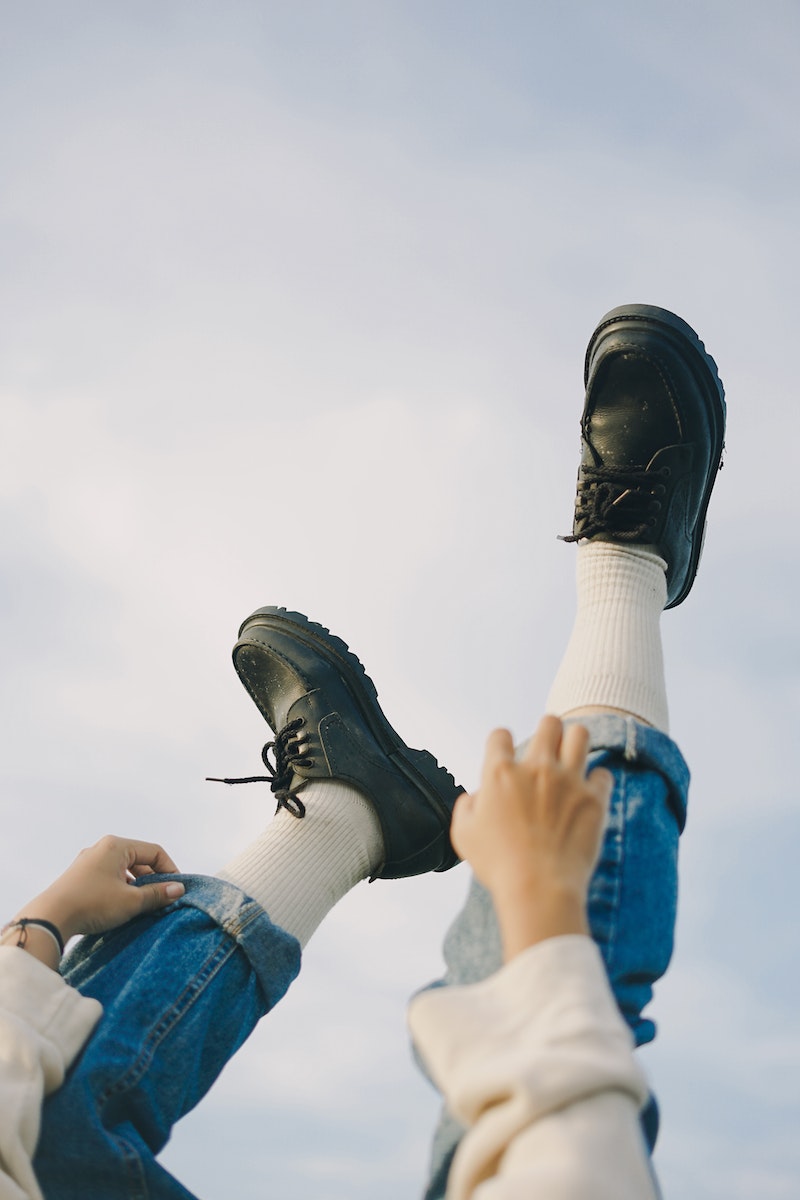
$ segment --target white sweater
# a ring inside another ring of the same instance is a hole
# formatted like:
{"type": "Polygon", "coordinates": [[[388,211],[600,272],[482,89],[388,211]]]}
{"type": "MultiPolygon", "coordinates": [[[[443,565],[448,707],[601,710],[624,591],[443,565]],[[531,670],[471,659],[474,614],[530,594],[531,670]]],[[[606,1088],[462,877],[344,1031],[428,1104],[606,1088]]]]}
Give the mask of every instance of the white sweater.
{"type": "Polygon", "coordinates": [[[60,976],[27,953],[14,946],[0,946],[0,1200],[41,1200],[41,1192],[36,1182],[31,1164],[39,1133],[42,1102],[45,1096],[60,1086],[68,1069],[100,1017],[102,1009],[97,1001],[82,996],[62,980],[60,976]]]}
{"type": "Polygon", "coordinates": [[[526,950],[489,979],[474,985],[423,992],[413,1000],[408,1015],[413,1036],[453,1115],[469,1128],[452,1165],[446,1200],[655,1200],[656,1195],[637,1115],[647,1096],[647,1085],[633,1058],[631,1034],[619,1015],[597,947],[589,938],[576,935],[549,939],[526,950]]]}
{"type": "MultiPolygon", "coordinates": [[[[450,1176],[447,1200],[655,1200],[637,1118],[648,1089],[633,1059],[630,1034],[618,1014],[598,951],[588,937],[553,938],[529,949],[488,980],[468,987],[443,989],[422,994],[412,1001],[409,1016],[412,1032],[454,1115],[470,1128],[457,1153],[450,1176]]],[[[15,947],[0,946],[0,1200],[42,1200],[31,1166],[39,1130],[43,1097],[56,1089],[101,1015],[101,1005],[69,988],[57,974],[15,947]]]]}

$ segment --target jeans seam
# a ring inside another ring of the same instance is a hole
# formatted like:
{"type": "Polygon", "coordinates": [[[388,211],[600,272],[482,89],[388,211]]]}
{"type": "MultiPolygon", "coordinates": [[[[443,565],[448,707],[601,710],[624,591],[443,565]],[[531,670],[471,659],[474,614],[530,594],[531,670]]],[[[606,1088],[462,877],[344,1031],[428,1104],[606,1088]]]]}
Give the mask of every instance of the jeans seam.
{"type": "Polygon", "coordinates": [[[607,973],[611,979],[618,930],[619,900],[621,886],[627,802],[627,781],[618,783],[618,808],[609,825],[606,837],[606,844],[597,867],[604,873],[606,880],[611,874],[611,887],[601,893],[603,915],[608,914],[608,921],[605,932],[606,937],[599,936],[593,929],[592,933],[600,948],[604,959],[607,973]]]}
{"type": "MultiPolygon", "coordinates": [[[[249,928],[261,917],[265,915],[263,908],[254,901],[241,907],[235,916],[228,917],[218,922],[219,926],[232,938],[238,942],[246,933],[249,928]]],[[[213,914],[209,914],[213,918],[213,914]]]]}
{"type": "MultiPolygon", "coordinates": [[[[628,781],[626,773],[622,778],[623,782],[622,793],[620,799],[620,813],[617,831],[617,850],[615,866],[614,889],[614,896],[612,908],[613,920],[610,929],[608,956],[608,966],[609,974],[613,965],[617,941],[619,919],[621,908],[621,900],[622,882],[624,867],[625,837],[627,822],[628,800],[628,781]]],[[[635,727],[630,723],[634,729],[633,738],[635,744],[635,727]]]]}
{"type": "Polygon", "coordinates": [[[139,1082],[151,1065],[156,1049],[198,1000],[207,985],[237,948],[227,936],[209,957],[201,970],[197,972],[173,1005],[163,1014],[158,1023],[145,1040],[134,1064],[118,1079],[98,1094],[98,1108],[105,1107],[111,1099],[120,1095],[139,1082]]]}
{"type": "Polygon", "coordinates": [[[629,718],[626,721],[626,739],[624,755],[626,760],[631,762],[636,761],[638,755],[637,734],[637,727],[634,721],[629,718]]]}
{"type": "Polygon", "coordinates": [[[130,1200],[149,1200],[150,1193],[145,1175],[142,1170],[141,1158],[137,1151],[126,1138],[114,1133],[112,1138],[120,1153],[121,1158],[125,1165],[130,1187],[128,1194],[130,1200]]]}

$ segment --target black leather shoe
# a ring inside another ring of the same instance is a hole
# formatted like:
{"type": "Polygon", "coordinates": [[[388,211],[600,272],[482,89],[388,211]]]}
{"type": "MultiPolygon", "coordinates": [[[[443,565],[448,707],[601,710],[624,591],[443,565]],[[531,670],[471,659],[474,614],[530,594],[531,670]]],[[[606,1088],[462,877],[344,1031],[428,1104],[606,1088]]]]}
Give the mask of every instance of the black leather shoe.
{"type": "Polygon", "coordinates": [[[670,311],[647,305],[626,305],[609,311],[595,330],[587,350],[585,368],[586,398],[581,424],[582,448],[572,540],[591,540],[654,545],[667,563],[668,608],[680,604],[692,588],[702,548],[707,508],[723,452],[726,411],[724,392],[715,364],[690,326],[670,311]]]}
{"type": "Polygon", "coordinates": [[[278,803],[301,818],[306,813],[301,794],[306,781],[332,778],[351,785],[371,800],[381,824],[386,858],[373,877],[396,878],[449,869],[459,861],[450,843],[449,832],[452,808],[462,789],[429,752],[408,748],[389,724],[379,706],[375,687],[358,659],[342,640],[301,614],[272,606],[259,609],[242,624],[232,658],[240,679],[277,737],[264,748],[263,756],[278,803]]]}

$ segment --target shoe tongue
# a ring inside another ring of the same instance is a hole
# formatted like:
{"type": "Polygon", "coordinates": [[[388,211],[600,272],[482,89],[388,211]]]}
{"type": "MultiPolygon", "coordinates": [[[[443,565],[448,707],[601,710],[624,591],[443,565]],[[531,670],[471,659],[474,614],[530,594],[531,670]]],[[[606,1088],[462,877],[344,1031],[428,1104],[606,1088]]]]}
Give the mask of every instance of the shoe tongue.
{"type": "Polygon", "coordinates": [[[320,693],[320,689],[312,689],[296,698],[286,712],[283,724],[287,724],[301,717],[305,726],[316,726],[319,718],[317,699],[320,693]]]}

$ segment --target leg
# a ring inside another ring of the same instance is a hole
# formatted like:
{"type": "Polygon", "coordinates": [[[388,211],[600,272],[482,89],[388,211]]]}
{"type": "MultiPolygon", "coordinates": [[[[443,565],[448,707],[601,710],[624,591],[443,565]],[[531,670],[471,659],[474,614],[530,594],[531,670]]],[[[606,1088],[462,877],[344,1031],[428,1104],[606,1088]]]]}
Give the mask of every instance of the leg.
{"type": "Polygon", "coordinates": [[[108,935],[82,941],[66,966],[68,982],[102,1002],[105,1015],[64,1087],[47,1103],[36,1168],[45,1193],[63,1200],[86,1196],[187,1198],[190,1194],[155,1160],[177,1120],[196,1105],[258,1021],[280,999],[299,970],[301,950],[327,912],[348,889],[365,876],[397,877],[455,864],[448,833],[451,810],[460,789],[428,753],[409,749],[384,719],[372,683],[343,642],[299,615],[265,608],[248,621],[233,656],[241,678],[277,734],[263,755],[278,806],[277,816],[258,840],[224,868],[219,878],[186,877],[187,894],[171,908],[137,920],[108,935]]]}
{"type": "MultiPolygon", "coordinates": [[[[608,829],[589,897],[589,923],[603,956],[617,1001],[639,1046],[655,1037],[655,1025],[642,1015],[657,979],[666,971],[672,951],[677,892],[677,844],[685,819],[689,772],[676,746],[666,737],[667,713],[659,624],[662,609],[683,602],[692,584],[699,559],[708,502],[722,452],[725,407],[716,368],[692,330],[672,314],[642,305],[609,312],[590,341],[586,364],[587,395],[582,424],[583,444],[573,536],[566,540],[578,542],[578,608],[575,627],[548,701],[548,711],[578,719],[590,729],[593,765],[608,766],[615,778],[608,829]]],[[[482,979],[501,965],[500,940],[489,895],[474,882],[465,907],[445,938],[446,984],[482,979]]],[[[462,1132],[445,1110],[434,1140],[428,1200],[444,1196],[450,1164],[462,1132]]],[[[658,1128],[655,1101],[643,1114],[644,1132],[652,1149],[658,1128]]]]}
{"type": "MultiPolygon", "coordinates": [[[[665,973],[672,953],[677,896],[677,858],[679,833],[684,821],[689,774],[677,747],[662,733],[616,713],[581,719],[589,729],[593,751],[589,766],[606,766],[614,775],[609,821],[601,855],[589,894],[589,921],[592,934],[601,950],[615,995],[638,1046],[655,1038],[655,1023],[641,1014],[651,999],[655,982],[665,973]]],[[[493,973],[503,964],[500,938],[490,897],[474,879],[465,906],[448,932],[444,943],[445,985],[474,982],[493,973]]],[[[444,1197],[450,1165],[463,1131],[444,1109],[433,1142],[428,1198],[444,1197]]],[[[645,1134],[652,1150],[657,1130],[657,1111],[654,1106],[645,1113],[645,1134]]]]}
{"type": "Polygon", "coordinates": [[[104,1017],[63,1087],[46,1102],[35,1169],[43,1191],[64,1200],[92,1195],[186,1197],[190,1195],[155,1159],[168,1139],[172,1125],[199,1101],[260,1018],[283,996],[300,968],[300,945],[295,937],[272,924],[262,908],[233,885],[211,878],[185,876],[186,895],[169,909],[142,917],[111,933],[83,940],[65,963],[65,976],[72,985],[103,1003],[104,1017]]]}

